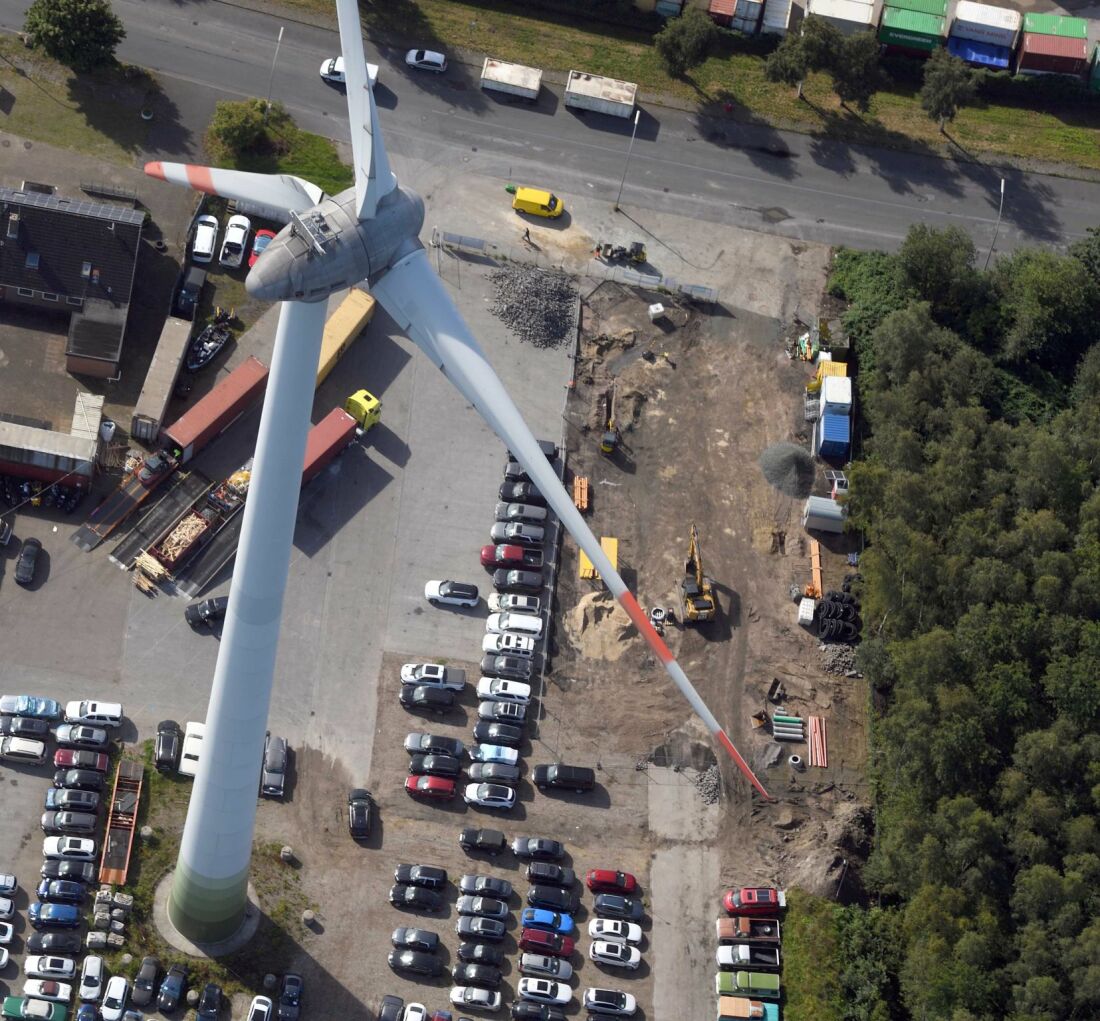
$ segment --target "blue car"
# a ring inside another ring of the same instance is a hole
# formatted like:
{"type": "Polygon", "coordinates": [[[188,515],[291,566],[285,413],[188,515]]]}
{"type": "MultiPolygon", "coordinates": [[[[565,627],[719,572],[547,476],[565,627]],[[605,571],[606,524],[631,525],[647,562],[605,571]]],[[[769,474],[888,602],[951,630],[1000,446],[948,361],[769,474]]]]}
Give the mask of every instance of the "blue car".
{"type": "Polygon", "coordinates": [[[43,879],[37,887],[37,897],[42,901],[57,903],[81,904],[85,896],[85,886],[79,882],[63,880],[53,880],[43,879]]]}
{"type": "Polygon", "coordinates": [[[76,1015],[76,1021],[98,1021],[98,1008],[96,1003],[83,1002],[80,1006],[76,1015]]]}
{"type": "Polygon", "coordinates": [[[81,909],[75,905],[37,902],[29,906],[28,915],[30,923],[35,930],[48,929],[73,929],[81,927],[81,909]]]}
{"type": "Polygon", "coordinates": [[[42,697],[21,695],[17,696],[0,696],[0,714],[37,718],[52,721],[61,720],[62,710],[60,703],[53,699],[42,697]]]}
{"type": "Polygon", "coordinates": [[[521,927],[526,928],[533,928],[546,930],[558,933],[562,935],[568,935],[574,931],[574,922],[570,915],[562,914],[539,908],[528,908],[523,910],[521,917],[521,927]]]}

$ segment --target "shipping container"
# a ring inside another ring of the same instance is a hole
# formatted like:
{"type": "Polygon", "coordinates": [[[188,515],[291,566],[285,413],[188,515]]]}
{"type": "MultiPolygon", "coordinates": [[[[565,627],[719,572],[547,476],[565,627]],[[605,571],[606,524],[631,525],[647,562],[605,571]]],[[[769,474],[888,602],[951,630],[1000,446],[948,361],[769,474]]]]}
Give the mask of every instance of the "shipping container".
{"type": "Polygon", "coordinates": [[[250,356],[179,419],[161,432],[161,443],[175,455],[181,464],[186,463],[208,443],[228,427],[264,395],[269,369],[254,357],[250,356]]]}
{"type": "Polygon", "coordinates": [[[637,89],[636,84],[577,71],[570,70],[566,86],[564,102],[567,107],[590,110],[624,118],[628,118],[634,113],[637,89]]]}
{"type": "Polygon", "coordinates": [[[98,448],[98,439],[57,432],[11,422],[0,421],[0,473],[50,483],[62,481],[67,486],[89,487],[95,470],[95,461],[98,448]]]}
{"type": "Polygon", "coordinates": [[[541,86],[542,69],[502,61],[495,58],[487,57],[484,62],[480,83],[482,89],[509,94],[532,100],[537,100],[541,86]]]}
{"type": "Polygon", "coordinates": [[[302,481],[303,486],[322,472],[343,449],[349,445],[353,438],[357,425],[356,421],[342,409],[337,408],[332,411],[319,423],[311,428],[307,440],[302,481]]]}
{"type": "Polygon", "coordinates": [[[323,333],[316,383],[317,388],[328,377],[341,357],[371,320],[375,311],[376,303],[373,297],[359,288],[352,288],[326,322],[323,333]]]}
{"type": "Polygon", "coordinates": [[[938,17],[945,17],[947,12],[948,0],[889,0],[888,6],[904,10],[908,10],[938,17]]]}
{"type": "Polygon", "coordinates": [[[748,35],[755,35],[759,30],[764,8],[763,0],[738,0],[735,12],[730,24],[730,28],[748,35]]]}
{"type": "Polygon", "coordinates": [[[761,32],[769,35],[785,36],[789,30],[793,5],[793,0],[766,0],[762,19],[761,32]]]}
{"type": "Polygon", "coordinates": [[[878,40],[887,45],[904,47],[911,50],[931,52],[943,45],[945,33],[945,19],[942,17],[894,7],[884,7],[878,40]]]}
{"type": "Polygon", "coordinates": [[[191,335],[192,323],[184,319],[170,316],[166,320],[132,417],[130,431],[132,437],[143,442],[153,442],[159,433],[171,398],[191,335]]]}
{"type": "Polygon", "coordinates": [[[806,10],[807,14],[819,17],[831,24],[844,34],[849,35],[872,28],[874,19],[874,5],[851,0],[807,0],[806,10]]]}
{"type": "Polygon", "coordinates": [[[844,524],[846,516],[846,507],[829,498],[814,496],[810,496],[804,506],[801,521],[804,528],[808,530],[832,533],[840,533],[844,531],[844,524]]]}
{"type": "Polygon", "coordinates": [[[1010,47],[966,38],[951,36],[948,41],[948,49],[951,54],[976,67],[997,70],[1008,69],[1011,63],[1012,53],[1010,47]]]}
{"type": "Polygon", "coordinates": [[[822,413],[836,413],[850,416],[852,406],[853,392],[852,379],[846,376],[842,377],[825,377],[821,392],[821,403],[822,413]]]}
{"type": "Polygon", "coordinates": [[[1080,76],[1087,70],[1087,40],[1054,35],[1037,34],[1025,32],[1018,55],[1016,71],[1020,74],[1054,74],[1080,76]]]}
{"type": "Polygon", "coordinates": [[[1089,79],[1089,87],[1092,92],[1100,92],[1100,45],[1099,43],[1093,53],[1091,69],[1089,79]]]}
{"type": "Polygon", "coordinates": [[[717,24],[728,27],[734,16],[737,5],[737,0],[710,0],[708,8],[708,13],[717,24]]]}
{"type": "Polygon", "coordinates": [[[850,419],[847,415],[825,412],[819,420],[816,429],[816,450],[823,458],[844,460],[848,458],[851,432],[850,419]]]}
{"type": "Polygon", "coordinates": [[[1078,40],[1086,40],[1088,35],[1088,23],[1087,19],[1054,14],[1026,13],[1023,19],[1023,30],[1025,34],[1049,35],[1078,40]]]}
{"type": "Polygon", "coordinates": [[[976,2],[972,0],[960,0],[955,9],[955,15],[950,32],[951,37],[989,43],[998,46],[1004,46],[1014,49],[1018,40],[1022,18],[1019,12],[976,2]]]}

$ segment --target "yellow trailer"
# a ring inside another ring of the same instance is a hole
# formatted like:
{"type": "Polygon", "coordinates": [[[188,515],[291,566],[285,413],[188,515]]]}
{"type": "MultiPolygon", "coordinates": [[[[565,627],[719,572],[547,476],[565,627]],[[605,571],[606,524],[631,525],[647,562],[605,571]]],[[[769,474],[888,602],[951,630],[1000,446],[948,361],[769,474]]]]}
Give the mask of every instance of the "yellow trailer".
{"type": "Polygon", "coordinates": [[[329,375],[341,357],[371,320],[375,311],[376,303],[372,296],[357,288],[353,288],[326,322],[324,330],[316,383],[318,388],[329,375]]]}

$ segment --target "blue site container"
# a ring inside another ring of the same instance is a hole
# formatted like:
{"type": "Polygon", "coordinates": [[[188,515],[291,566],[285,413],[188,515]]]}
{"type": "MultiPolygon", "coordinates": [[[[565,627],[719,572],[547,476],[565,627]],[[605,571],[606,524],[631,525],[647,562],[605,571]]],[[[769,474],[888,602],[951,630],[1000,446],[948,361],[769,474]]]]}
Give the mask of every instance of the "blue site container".
{"type": "Polygon", "coordinates": [[[948,51],[971,65],[998,70],[1008,68],[1011,61],[1011,49],[1006,46],[998,45],[988,42],[960,38],[952,35],[947,44],[948,51]]]}
{"type": "Polygon", "coordinates": [[[850,446],[850,420],[848,416],[839,413],[827,412],[819,420],[818,443],[818,452],[822,457],[832,459],[847,459],[850,446]]]}

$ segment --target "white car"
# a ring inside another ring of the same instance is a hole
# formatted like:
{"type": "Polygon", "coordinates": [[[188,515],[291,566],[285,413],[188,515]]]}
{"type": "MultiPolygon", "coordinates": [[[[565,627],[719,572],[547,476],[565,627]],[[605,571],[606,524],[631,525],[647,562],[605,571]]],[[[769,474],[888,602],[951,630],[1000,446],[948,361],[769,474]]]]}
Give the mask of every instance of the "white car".
{"type": "MultiPolygon", "coordinates": [[[[342,55],[325,60],[320,67],[320,77],[327,82],[338,85],[346,85],[344,60],[342,55]]],[[[369,87],[373,90],[377,83],[379,72],[379,65],[366,63],[369,87]]]]}
{"type": "Polygon", "coordinates": [[[180,762],[177,768],[180,775],[194,777],[197,773],[202,752],[205,729],[205,722],[189,721],[185,724],[185,729],[180,762]]]}
{"type": "Polygon", "coordinates": [[[192,261],[196,263],[210,263],[216,250],[219,225],[217,218],[209,214],[202,214],[195,219],[195,231],[191,253],[192,261]]]}
{"type": "Polygon", "coordinates": [[[449,605],[469,607],[477,607],[479,600],[479,591],[475,585],[447,580],[430,580],[425,585],[424,594],[427,601],[434,606],[441,605],[449,605]]]}
{"type": "Polygon", "coordinates": [[[525,977],[520,979],[518,987],[518,992],[521,998],[535,1002],[556,1005],[562,1005],[568,1003],[571,998],[572,992],[567,984],[544,978],[525,977]]]}
{"type": "Polygon", "coordinates": [[[465,687],[465,675],[464,671],[449,668],[441,664],[427,663],[407,663],[402,666],[400,675],[402,684],[413,685],[424,685],[436,688],[441,688],[461,692],[465,687]]]}
{"type": "Polygon", "coordinates": [[[523,953],[520,962],[520,972],[525,975],[548,976],[563,981],[568,981],[572,976],[572,965],[562,958],[530,953],[523,953]]]}
{"type": "Polygon", "coordinates": [[[531,695],[531,686],[525,683],[497,678],[480,677],[477,687],[477,695],[479,700],[488,701],[509,702],[525,706],[529,704],[531,695]]]}
{"type": "Polygon", "coordinates": [[[635,945],[641,944],[643,933],[639,924],[618,919],[596,918],[589,921],[588,932],[590,937],[595,940],[613,940],[635,945]]]}
{"type": "Polygon", "coordinates": [[[6,897],[0,897],[0,920],[5,920],[13,918],[15,910],[15,906],[14,899],[6,897]]]}
{"type": "Polygon", "coordinates": [[[0,971],[7,966],[9,959],[9,950],[5,947],[0,947],[0,971]]]}
{"type": "Polygon", "coordinates": [[[127,979],[120,975],[114,975],[107,981],[100,1012],[103,1021],[120,1021],[126,1006],[129,992],[129,984],[127,979]]]}
{"type": "Polygon", "coordinates": [[[71,958],[49,955],[27,957],[24,964],[24,971],[29,978],[63,979],[68,980],[73,978],[76,973],[76,962],[71,958]]]}
{"type": "Polygon", "coordinates": [[[0,895],[8,895],[15,892],[18,886],[15,874],[10,874],[0,873],[0,895]]]}
{"type": "Polygon", "coordinates": [[[265,996],[257,995],[252,1000],[248,1012],[246,1021],[269,1021],[273,1012],[273,1004],[271,999],[265,996]]]}
{"type": "Polygon", "coordinates": [[[111,728],[116,728],[120,726],[123,718],[123,706],[118,703],[90,700],[68,702],[65,708],[64,717],[64,722],[111,728]]]}
{"type": "Polygon", "coordinates": [[[78,994],[80,1001],[98,1002],[102,994],[105,972],[103,957],[88,955],[84,960],[81,972],[78,994]]]}
{"type": "Polygon", "coordinates": [[[490,632],[484,636],[481,650],[485,653],[514,655],[526,658],[533,657],[535,649],[535,640],[529,636],[510,633],[504,634],[495,634],[490,632]]]}
{"type": "Polygon", "coordinates": [[[605,988],[589,987],[584,990],[583,997],[583,1004],[586,1009],[597,1013],[624,1016],[629,1016],[634,1014],[636,1010],[636,999],[632,994],[605,988]]]}
{"type": "Polygon", "coordinates": [[[479,744],[470,749],[469,755],[473,761],[487,763],[500,763],[514,766],[517,762],[519,753],[517,749],[498,745],[479,744]]]}
{"type": "Polygon", "coordinates": [[[60,982],[53,979],[29,979],[24,983],[23,994],[26,997],[61,1003],[69,1003],[72,997],[72,985],[60,982]]]}
{"type": "Polygon", "coordinates": [[[97,848],[96,842],[92,839],[70,836],[47,837],[43,842],[43,858],[54,860],[89,861],[95,861],[97,848]]]}
{"type": "Polygon", "coordinates": [[[450,992],[450,1001],[454,1006],[476,1010],[495,1012],[499,1010],[502,1002],[502,998],[499,992],[471,986],[454,986],[450,992]]]}
{"type": "Polygon", "coordinates": [[[229,219],[225,233],[219,261],[221,265],[231,268],[237,268],[241,266],[247,251],[251,227],[249,218],[240,214],[236,214],[229,219]]]}
{"type": "Polygon", "coordinates": [[[440,73],[445,72],[447,65],[447,59],[442,53],[420,49],[414,49],[407,52],[405,58],[407,66],[414,68],[440,73]]]}
{"type": "Polygon", "coordinates": [[[542,636],[543,628],[542,617],[514,612],[501,612],[492,614],[486,620],[486,632],[495,634],[510,633],[516,633],[538,638],[542,636]]]}
{"type": "Polygon", "coordinates": [[[497,784],[485,783],[480,784],[472,783],[465,786],[463,797],[466,803],[492,809],[503,810],[509,810],[514,807],[516,800],[516,793],[512,788],[497,784]]]}
{"type": "Polygon", "coordinates": [[[592,961],[614,967],[620,967],[630,969],[638,969],[641,959],[641,955],[638,949],[626,943],[615,940],[594,940],[590,947],[589,956],[592,961]]]}
{"type": "Polygon", "coordinates": [[[494,593],[487,597],[489,612],[517,612],[539,615],[541,608],[541,601],[539,597],[535,596],[506,593],[494,593]]]}
{"type": "Polygon", "coordinates": [[[12,923],[0,923],[0,946],[10,943],[14,933],[14,929],[12,923]]]}
{"type": "Polygon", "coordinates": [[[403,1012],[402,1021],[428,1021],[428,1012],[423,1004],[413,1002],[406,1005],[403,1012]]]}

